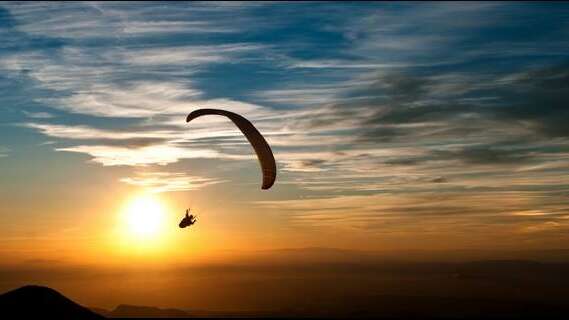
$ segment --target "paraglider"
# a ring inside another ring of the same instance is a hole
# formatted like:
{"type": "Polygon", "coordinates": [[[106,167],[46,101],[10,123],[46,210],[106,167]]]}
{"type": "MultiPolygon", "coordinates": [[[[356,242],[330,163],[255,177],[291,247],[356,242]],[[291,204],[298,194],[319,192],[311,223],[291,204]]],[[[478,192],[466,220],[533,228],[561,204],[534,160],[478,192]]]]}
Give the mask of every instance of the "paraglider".
{"type": "MultiPolygon", "coordinates": [[[[229,111],[217,109],[199,109],[190,113],[186,118],[186,122],[189,122],[199,117],[206,115],[220,115],[228,118],[240,129],[252,146],[258,158],[262,171],[262,189],[266,190],[272,187],[276,178],[276,163],[271,148],[258,130],[254,127],[252,123],[240,115],[229,111]]],[[[193,225],[197,220],[193,214],[189,214],[189,208],[184,217],[179,224],[180,229],[193,225]]]]}
{"type": "Polygon", "coordinates": [[[187,117],[186,121],[189,122],[199,117],[206,115],[220,115],[228,118],[238,127],[248,140],[254,149],[258,158],[263,173],[262,189],[265,190],[269,189],[274,184],[276,177],[276,163],[271,148],[258,130],[254,127],[252,123],[243,117],[235,113],[229,111],[217,109],[199,109],[190,113],[187,117]]]}
{"type": "Polygon", "coordinates": [[[192,225],[197,221],[197,217],[192,214],[189,215],[189,209],[187,209],[184,217],[179,224],[180,229],[181,228],[184,228],[192,225]]]}

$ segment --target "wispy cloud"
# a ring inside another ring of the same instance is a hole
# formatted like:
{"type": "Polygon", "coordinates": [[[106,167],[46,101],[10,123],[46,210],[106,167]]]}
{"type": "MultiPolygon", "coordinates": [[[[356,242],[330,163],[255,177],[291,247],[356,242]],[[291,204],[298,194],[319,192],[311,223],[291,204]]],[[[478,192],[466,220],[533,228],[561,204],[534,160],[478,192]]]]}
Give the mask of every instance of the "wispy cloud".
{"type": "MultiPolygon", "coordinates": [[[[544,193],[480,192],[471,192],[467,194],[423,192],[410,195],[395,195],[389,194],[354,196],[342,196],[312,199],[257,202],[260,206],[286,212],[288,217],[296,223],[307,223],[317,226],[332,226],[344,228],[373,229],[389,232],[403,231],[418,219],[432,230],[448,231],[449,226],[458,227],[469,220],[483,221],[484,227],[489,229],[496,225],[506,225],[516,228],[520,231],[547,223],[551,223],[567,228],[567,204],[563,205],[558,202],[542,203],[538,196],[544,193]],[[538,205],[542,214],[527,215],[522,213],[531,212],[538,205]]],[[[557,201],[563,201],[558,196],[557,201]]]]}
{"type": "Polygon", "coordinates": [[[23,110],[25,111],[21,111],[29,118],[34,119],[49,119],[55,117],[51,114],[46,112],[30,112],[23,110]]]}
{"type": "Polygon", "coordinates": [[[123,140],[141,138],[167,138],[172,136],[173,132],[165,130],[162,131],[154,130],[150,132],[139,131],[113,130],[108,130],[95,128],[83,125],[76,126],[38,123],[26,123],[24,126],[35,129],[48,136],[57,138],[79,140],[85,139],[86,140],[108,139],[119,140],[123,140]]]}
{"type": "Polygon", "coordinates": [[[92,161],[99,163],[105,166],[142,166],[154,164],[165,165],[179,161],[181,159],[204,158],[219,158],[219,154],[213,150],[207,149],[198,149],[182,148],[166,145],[154,145],[135,148],[101,145],[79,145],[77,146],[60,148],[56,148],[57,151],[62,151],[82,153],[87,154],[93,157],[92,161]]]}
{"type": "Polygon", "coordinates": [[[187,65],[197,65],[211,63],[229,62],[234,63],[238,60],[239,55],[253,51],[258,51],[266,48],[264,46],[252,44],[241,44],[237,43],[228,45],[211,45],[207,46],[201,45],[189,46],[130,49],[117,54],[117,58],[130,64],[144,66],[155,66],[178,65],[182,66],[187,65]]]}
{"type": "MultiPolygon", "coordinates": [[[[233,19],[222,22],[214,18],[226,17],[227,9],[221,10],[217,7],[194,4],[146,7],[127,3],[86,3],[63,3],[56,6],[44,3],[17,5],[7,4],[17,21],[19,30],[30,34],[73,39],[109,38],[122,37],[138,37],[159,36],[167,34],[201,34],[232,33],[240,31],[233,19]]],[[[234,10],[239,8],[234,6],[234,10]]]]}
{"type": "Polygon", "coordinates": [[[209,185],[225,182],[221,180],[217,180],[201,177],[190,176],[184,173],[176,172],[144,172],[142,173],[138,173],[136,176],[132,177],[121,178],[120,181],[131,185],[133,185],[141,187],[156,193],[193,190],[205,187],[209,185]]]}

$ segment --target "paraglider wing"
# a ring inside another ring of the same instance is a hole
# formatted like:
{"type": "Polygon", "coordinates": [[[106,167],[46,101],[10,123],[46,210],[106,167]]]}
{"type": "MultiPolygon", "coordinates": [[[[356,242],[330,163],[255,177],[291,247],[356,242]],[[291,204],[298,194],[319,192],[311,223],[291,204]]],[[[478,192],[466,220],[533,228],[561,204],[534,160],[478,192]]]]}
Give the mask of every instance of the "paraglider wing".
{"type": "Polygon", "coordinates": [[[276,177],[276,163],[271,148],[258,130],[254,127],[252,123],[243,117],[235,113],[229,111],[217,109],[199,109],[190,113],[187,117],[186,121],[189,122],[196,118],[205,115],[220,115],[229,118],[242,132],[248,140],[254,149],[256,153],[262,169],[263,177],[262,189],[265,190],[270,188],[274,184],[276,177]]]}

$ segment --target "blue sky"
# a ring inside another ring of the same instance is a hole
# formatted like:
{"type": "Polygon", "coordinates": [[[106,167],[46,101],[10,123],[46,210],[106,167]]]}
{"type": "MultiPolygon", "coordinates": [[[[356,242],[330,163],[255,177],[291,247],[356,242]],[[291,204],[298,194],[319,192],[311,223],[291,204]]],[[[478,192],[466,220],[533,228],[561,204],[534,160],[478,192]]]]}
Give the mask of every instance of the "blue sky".
{"type": "MultiPolygon", "coordinates": [[[[106,182],[166,193],[175,192],[186,194],[210,188],[251,188],[246,198],[250,206],[278,215],[293,227],[341,228],[374,234],[443,234],[482,235],[495,229],[513,239],[558,246],[566,240],[569,217],[569,126],[569,6],[564,3],[403,3],[82,3],[67,3],[2,3],[0,10],[0,167],[17,183],[2,185],[6,195],[24,197],[27,177],[38,172],[36,160],[51,164],[53,175],[95,175],[106,182]],[[280,171],[274,193],[259,195],[252,191],[259,183],[258,168],[251,150],[239,132],[223,119],[204,119],[190,129],[183,120],[186,114],[200,107],[218,107],[241,113],[254,122],[273,147],[280,171]]],[[[45,187],[54,180],[45,179],[38,184],[45,187]]]]}

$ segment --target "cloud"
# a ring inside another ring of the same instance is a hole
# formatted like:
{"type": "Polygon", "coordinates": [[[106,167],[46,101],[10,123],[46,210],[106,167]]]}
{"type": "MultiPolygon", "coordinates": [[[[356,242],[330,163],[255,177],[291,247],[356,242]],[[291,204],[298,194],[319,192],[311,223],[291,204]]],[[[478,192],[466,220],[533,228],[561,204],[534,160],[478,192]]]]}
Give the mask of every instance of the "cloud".
{"type": "Polygon", "coordinates": [[[561,122],[566,112],[562,105],[569,91],[562,84],[567,74],[566,66],[563,64],[508,76],[516,78],[505,83],[502,75],[496,75],[482,86],[474,79],[465,83],[462,77],[443,75],[420,76],[408,73],[399,73],[379,74],[374,82],[360,86],[344,92],[338,99],[328,98],[330,102],[313,112],[312,117],[299,120],[300,126],[311,129],[322,129],[328,126],[353,130],[356,134],[356,142],[377,143],[404,141],[415,139],[449,138],[459,136],[463,141],[473,136],[472,142],[493,141],[495,137],[507,134],[534,140],[536,134],[542,137],[565,137],[565,127],[561,122]],[[476,95],[482,97],[491,96],[492,100],[483,99],[475,100],[476,95]],[[550,86],[542,85],[549,80],[550,86]]]}
{"type": "Polygon", "coordinates": [[[286,161],[283,170],[301,172],[311,172],[324,171],[321,166],[327,162],[323,159],[311,159],[309,160],[294,160],[286,161]]]}
{"type": "Polygon", "coordinates": [[[505,163],[509,164],[520,163],[531,158],[532,156],[530,151],[513,148],[506,149],[504,148],[497,148],[494,146],[474,145],[455,150],[446,150],[434,151],[433,155],[438,158],[457,159],[469,164],[492,164],[492,165],[505,163]]]}
{"type": "Polygon", "coordinates": [[[70,112],[100,116],[133,118],[140,117],[149,117],[153,115],[162,114],[182,113],[193,108],[191,102],[199,93],[180,83],[169,83],[146,81],[141,81],[122,86],[99,84],[94,84],[90,86],[89,90],[79,92],[63,98],[58,99],[54,101],[58,106],[70,112]]]}
{"type": "Polygon", "coordinates": [[[330,87],[317,88],[319,87],[314,88],[302,89],[284,89],[266,90],[255,95],[265,101],[268,101],[283,104],[291,104],[304,106],[309,105],[317,105],[327,103],[333,101],[334,97],[338,90],[336,87],[328,88],[330,87]]]}
{"type": "Polygon", "coordinates": [[[289,67],[294,68],[319,69],[367,69],[376,70],[386,68],[400,68],[409,66],[409,64],[400,64],[392,63],[392,64],[369,61],[364,60],[360,62],[356,61],[356,62],[348,60],[335,60],[325,59],[321,60],[314,59],[310,60],[291,61],[289,67]]]}
{"type": "Polygon", "coordinates": [[[154,145],[132,148],[121,146],[93,145],[79,145],[79,146],[56,148],[56,151],[62,151],[88,154],[93,158],[92,161],[99,163],[105,166],[144,166],[153,164],[164,165],[177,162],[181,159],[204,158],[209,159],[221,157],[218,153],[209,149],[198,149],[182,148],[166,145],[154,145]]]}
{"type": "Polygon", "coordinates": [[[235,43],[237,44],[219,45],[201,45],[185,46],[167,47],[134,49],[126,50],[117,54],[117,59],[136,66],[172,66],[179,65],[183,66],[190,65],[199,65],[207,63],[211,63],[228,62],[235,63],[240,55],[266,49],[266,46],[243,43],[235,43]]]}
{"type": "Polygon", "coordinates": [[[221,183],[225,181],[201,177],[191,176],[184,173],[176,172],[142,172],[133,177],[129,177],[121,178],[120,181],[131,185],[139,186],[156,193],[195,190],[214,184],[221,183]]]}
{"type": "MultiPolygon", "coordinates": [[[[534,197],[544,193],[526,194],[503,192],[486,193],[482,192],[471,192],[467,194],[422,192],[410,195],[396,194],[388,194],[353,196],[343,196],[297,200],[261,201],[256,204],[264,208],[284,212],[292,222],[317,226],[326,226],[338,228],[351,228],[391,232],[409,230],[410,224],[417,226],[416,222],[419,218],[424,226],[428,226],[429,231],[449,231],[451,227],[468,229],[468,221],[478,221],[483,229],[490,229],[497,225],[515,226],[522,228],[545,222],[565,225],[567,203],[541,203],[534,197]],[[536,205],[549,215],[526,215],[522,217],[516,213],[531,211],[536,205]]],[[[458,228],[455,232],[461,232],[458,228]]]]}
{"type": "Polygon", "coordinates": [[[130,139],[151,138],[166,138],[172,136],[173,132],[165,130],[160,131],[156,130],[149,132],[130,130],[115,130],[95,128],[83,125],[74,126],[70,125],[64,125],[41,123],[27,123],[22,125],[24,126],[38,130],[43,134],[52,137],[67,139],[77,139],[82,140],[97,139],[120,140],[130,139]]]}
{"type": "Polygon", "coordinates": [[[229,33],[236,32],[234,28],[225,27],[213,24],[207,21],[166,21],[134,21],[126,22],[122,27],[122,32],[129,35],[143,35],[147,36],[153,34],[200,33],[229,33]]]}
{"type": "Polygon", "coordinates": [[[504,121],[515,121],[526,123],[537,132],[549,137],[569,137],[569,131],[564,123],[561,119],[567,118],[569,115],[565,102],[569,99],[569,86],[565,83],[569,78],[569,61],[556,65],[539,68],[514,75],[509,77],[511,81],[509,86],[503,90],[501,96],[513,105],[503,108],[496,107],[493,114],[497,119],[504,121]]]}
{"type": "MultiPolygon", "coordinates": [[[[96,54],[96,50],[89,51],[71,47],[60,50],[60,57],[35,54],[28,56],[11,55],[9,61],[4,61],[5,69],[16,74],[24,69],[29,71],[26,76],[41,86],[56,93],[36,97],[37,102],[65,112],[92,116],[109,118],[108,124],[115,124],[117,119],[132,119],[131,123],[110,129],[102,121],[95,125],[78,125],[64,124],[66,115],[59,120],[60,124],[48,123],[47,113],[25,113],[34,119],[42,119],[46,122],[31,122],[23,125],[48,136],[79,144],[57,149],[66,151],[83,152],[94,157],[94,161],[108,165],[147,165],[154,162],[163,164],[176,162],[180,159],[195,156],[183,150],[195,150],[195,145],[201,142],[203,138],[226,137],[226,143],[237,145],[227,138],[241,134],[234,127],[220,119],[206,119],[194,122],[191,131],[186,130],[185,115],[196,108],[218,107],[222,105],[229,110],[240,113],[245,113],[251,118],[267,115],[266,109],[254,104],[223,98],[204,99],[202,91],[193,88],[191,81],[162,81],[132,78],[116,79],[120,74],[134,72],[122,63],[115,67],[109,65],[108,53],[96,54]],[[136,160],[137,155],[146,155],[153,150],[166,152],[165,156],[152,156],[142,160],[136,160]],[[193,140],[194,145],[187,148],[178,146],[193,140]],[[207,128],[215,123],[218,131],[207,128]],[[134,147],[130,152],[124,148],[134,147]],[[114,157],[109,153],[116,151],[114,157]]],[[[221,55],[225,52],[238,52],[251,49],[240,46],[223,45],[219,47],[213,46],[198,46],[204,55],[212,56],[218,47],[222,49],[217,55],[221,55]]],[[[198,151],[199,156],[211,157],[220,153],[202,143],[204,147],[198,151]]],[[[183,59],[194,59],[191,53],[183,59]]],[[[168,47],[163,50],[158,52],[168,52],[168,47]]],[[[194,63],[201,63],[198,57],[194,63]]],[[[145,65],[152,64],[145,60],[145,65]]]]}
{"type": "Polygon", "coordinates": [[[228,15],[230,11],[235,12],[240,7],[234,7],[220,10],[219,8],[197,4],[164,6],[158,5],[141,6],[124,4],[98,3],[64,3],[56,5],[45,3],[28,4],[24,6],[6,4],[17,23],[19,30],[28,34],[71,39],[98,39],[130,37],[135,38],[175,34],[179,36],[186,34],[194,35],[234,33],[239,31],[239,22],[246,22],[246,18],[233,15],[233,20],[218,21],[228,15]]]}
{"type": "Polygon", "coordinates": [[[446,178],[442,177],[438,177],[433,179],[432,178],[431,182],[436,183],[445,183],[449,181],[446,178]]]}
{"type": "MultiPolygon", "coordinates": [[[[130,165],[134,166],[156,164],[164,165],[177,162],[181,159],[204,158],[220,158],[237,160],[253,158],[254,156],[245,137],[232,123],[221,118],[210,119],[209,121],[195,121],[189,129],[180,115],[181,120],[175,124],[169,124],[169,118],[136,122],[130,125],[117,128],[99,128],[83,125],[68,125],[32,122],[22,124],[22,126],[34,129],[49,137],[56,138],[71,146],[55,148],[59,151],[85,153],[93,157],[93,161],[106,165],[130,165]],[[217,130],[210,130],[214,125],[217,130]]],[[[235,104],[237,108],[251,108],[246,104],[235,104]]],[[[279,132],[264,131],[267,137],[279,132]]]]}
{"type": "Polygon", "coordinates": [[[51,114],[46,112],[30,112],[23,110],[25,111],[21,111],[29,118],[36,119],[49,119],[55,117],[51,114]]]}
{"type": "Polygon", "coordinates": [[[9,149],[5,147],[0,146],[0,158],[5,157],[7,157],[10,150],[11,149],[9,149]]]}

